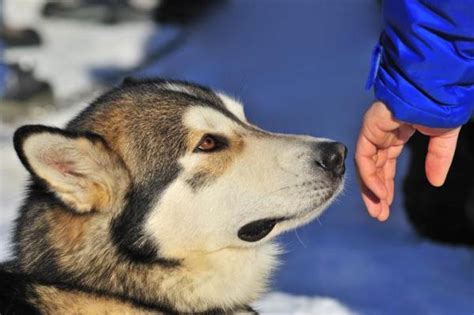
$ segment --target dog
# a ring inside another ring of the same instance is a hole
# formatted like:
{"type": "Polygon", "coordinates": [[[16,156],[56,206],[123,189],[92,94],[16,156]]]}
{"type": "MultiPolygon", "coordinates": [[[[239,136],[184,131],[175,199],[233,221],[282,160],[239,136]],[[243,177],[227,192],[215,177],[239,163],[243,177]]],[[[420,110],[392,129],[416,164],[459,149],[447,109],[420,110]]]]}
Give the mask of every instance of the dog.
{"type": "Polygon", "coordinates": [[[32,175],[27,194],[16,223],[14,238],[14,259],[1,267],[0,314],[97,314],[218,313],[255,312],[249,305],[265,292],[270,275],[277,265],[278,247],[274,241],[276,235],[307,223],[321,214],[342,189],[344,181],[346,146],[326,139],[266,132],[247,121],[241,103],[224,94],[192,83],[180,81],[128,79],[92,103],[62,129],[38,125],[23,126],[14,133],[14,146],[20,160],[32,175]]]}

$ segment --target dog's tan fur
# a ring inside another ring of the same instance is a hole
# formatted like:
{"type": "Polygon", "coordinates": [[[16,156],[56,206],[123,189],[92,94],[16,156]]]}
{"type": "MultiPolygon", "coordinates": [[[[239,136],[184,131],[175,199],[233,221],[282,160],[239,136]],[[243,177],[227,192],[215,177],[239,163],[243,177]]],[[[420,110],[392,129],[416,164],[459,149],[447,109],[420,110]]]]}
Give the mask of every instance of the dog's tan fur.
{"type": "Polygon", "coordinates": [[[146,315],[157,314],[155,311],[138,307],[137,305],[108,297],[103,297],[78,291],[71,291],[61,290],[50,286],[38,285],[34,287],[34,292],[37,296],[30,302],[36,305],[43,314],[63,314],[86,315],[105,315],[109,314],[140,315],[146,315]]]}

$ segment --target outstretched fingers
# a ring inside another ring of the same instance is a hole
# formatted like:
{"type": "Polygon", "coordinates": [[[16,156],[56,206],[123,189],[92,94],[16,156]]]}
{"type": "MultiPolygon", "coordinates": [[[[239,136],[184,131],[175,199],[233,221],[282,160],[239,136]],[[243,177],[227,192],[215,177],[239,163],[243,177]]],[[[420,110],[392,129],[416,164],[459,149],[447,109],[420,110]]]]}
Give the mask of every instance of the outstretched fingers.
{"type": "Polygon", "coordinates": [[[431,136],[428,147],[428,150],[425,163],[425,170],[428,181],[434,186],[438,187],[443,185],[445,181],[453,159],[459,134],[460,128],[457,128],[445,133],[431,136]]]}

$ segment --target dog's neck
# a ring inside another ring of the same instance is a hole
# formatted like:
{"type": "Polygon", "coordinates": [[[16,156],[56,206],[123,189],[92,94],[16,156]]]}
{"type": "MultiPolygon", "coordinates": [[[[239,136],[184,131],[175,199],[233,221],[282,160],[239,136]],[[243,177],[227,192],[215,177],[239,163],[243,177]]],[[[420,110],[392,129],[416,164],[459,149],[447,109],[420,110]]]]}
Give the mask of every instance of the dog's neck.
{"type": "Polygon", "coordinates": [[[96,216],[76,216],[62,209],[50,209],[36,213],[43,218],[34,221],[39,222],[54,222],[48,231],[48,236],[43,239],[23,239],[19,245],[19,255],[20,265],[24,271],[37,274],[41,277],[41,265],[50,263],[51,256],[37,249],[54,246],[54,269],[54,281],[64,282],[69,286],[80,288],[120,297],[151,306],[156,305],[182,312],[199,312],[215,309],[231,310],[255,301],[265,290],[268,278],[276,264],[277,247],[270,243],[249,249],[229,248],[210,253],[190,253],[175,266],[152,263],[135,262],[119,253],[111,240],[109,229],[111,218],[96,216]],[[46,245],[41,243],[48,240],[53,243],[46,245]]]}
{"type": "MultiPolygon", "coordinates": [[[[253,302],[266,290],[268,278],[276,263],[276,248],[272,243],[258,248],[248,249],[225,249],[208,254],[190,254],[182,263],[182,268],[180,272],[181,282],[179,290],[181,296],[178,302],[178,309],[191,309],[197,306],[201,310],[212,308],[217,306],[224,309],[231,309],[235,306],[243,305],[253,302]]],[[[177,281],[171,277],[168,281],[177,281]]]]}

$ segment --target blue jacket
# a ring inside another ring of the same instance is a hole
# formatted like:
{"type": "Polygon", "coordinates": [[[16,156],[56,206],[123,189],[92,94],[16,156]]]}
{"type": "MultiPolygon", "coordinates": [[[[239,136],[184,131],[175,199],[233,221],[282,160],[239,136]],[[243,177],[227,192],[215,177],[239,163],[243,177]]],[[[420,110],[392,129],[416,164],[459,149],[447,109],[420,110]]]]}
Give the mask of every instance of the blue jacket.
{"type": "Polygon", "coordinates": [[[455,127],[464,124],[472,115],[474,107],[474,0],[383,0],[384,29],[379,44],[374,51],[372,70],[372,76],[369,80],[369,85],[374,85],[376,98],[382,101],[389,107],[396,118],[402,121],[433,127],[455,127]]]}

